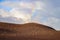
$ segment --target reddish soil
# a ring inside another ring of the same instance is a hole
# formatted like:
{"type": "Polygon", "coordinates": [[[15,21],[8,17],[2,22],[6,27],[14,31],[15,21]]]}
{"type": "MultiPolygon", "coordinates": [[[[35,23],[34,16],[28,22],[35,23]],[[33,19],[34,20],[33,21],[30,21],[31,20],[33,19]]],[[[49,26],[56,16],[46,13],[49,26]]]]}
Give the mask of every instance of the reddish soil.
{"type": "Polygon", "coordinates": [[[30,23],[22,24],[18,24],[6,23],[0,22],[0,40],[60,40],[60,31],[56,31],[56,30],[48,26],[40,24],[34,23],[30,23]]]}

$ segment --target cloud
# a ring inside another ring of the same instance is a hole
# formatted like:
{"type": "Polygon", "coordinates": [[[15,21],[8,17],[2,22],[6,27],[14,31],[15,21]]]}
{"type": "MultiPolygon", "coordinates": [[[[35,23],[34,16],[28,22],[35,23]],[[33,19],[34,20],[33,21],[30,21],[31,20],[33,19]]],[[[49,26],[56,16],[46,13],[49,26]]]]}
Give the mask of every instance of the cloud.
{"type": "Polygon", "coordinates": [[[40,10],[44,9],[45,5],[43,2],[39,1],[35,1],[34,3],[35,9],[40,10]]]}
{"type": "Polygon", "coordinates": [[[37,10],[44,10],[45,4],[43,2],[40,2],[40,1],[33,1],[33,2],[20,1],[20,2],[11,2],[11,1],[9,1],[7,2],[6,0],[4,3],[2,2],[1,5],[8,6],[8,7],[12,7],[12,10],[11,9],[9,15],[17,18],[17,19],[22,18],[24,20],[25,19],[25,20],[28,20],[28,21],[31,20],[31,16],[33,16],[34,12],[37,10]],[[26,11],[24,9],[29,9],[26,11]],[[15,9],[18,8],[18,9],[15,9]],[[21,10],[23,10],[21,11],[21,10]],[[21,17],[21,16],[23,16],[21,17]],[[29,11],[28,11],[29,10],[29,11]],[[27,18],[28,17],[28,18],[27,18]]]}
{"type": "Polygon", "coordinates": [[[29,22],[29,21],[31,18],[31,10],[30,9],[26,9],[22,8],[23,9],[19,8],[14,8],[12,9],[8,12],[3,9],[0,9],[0,16],[4,18],[10,17],[14,18],[15,17],[17,21],[21,19],[22,19],[22,22],[23,20],[25,24],[25,22],[29,22]]]}
{"type": "Polygon", "coordinates": [[[36,9],[43,9],[43,8],[45,5],[43,2],[39,1],[28,2],[24,1],[16,2],[7,1],[9,2],[6,1],[4,2],[2,2],[1,5],[12,7],[16,7],[25,8],[36,9]]]}
{"type": "Polygon", "coordinates": [[[5,22],[9,23],[20,24],[24,24],[24,21],[22,19],[18,20],[17,21],[15,17],[5,17],[5,18],[1,16],[0,17],[0,22],[5,22]]]}
{"type": "Polygon", "coordinates": [[[27,11],[23,10],[25,9],[22,10],[18,8],[13,8],[10,12],[12,17],[16,17],[19,21],[20,17],[23,21],[28,22],[29,22],[29,21],[31,18],[31,14],[27,11]]]}
{"type": "Polygon", "coordinates": [[[0,15],[3,17],[9,17],[9,13],[6,11],[2,9],[0,9],[0,15]]]}

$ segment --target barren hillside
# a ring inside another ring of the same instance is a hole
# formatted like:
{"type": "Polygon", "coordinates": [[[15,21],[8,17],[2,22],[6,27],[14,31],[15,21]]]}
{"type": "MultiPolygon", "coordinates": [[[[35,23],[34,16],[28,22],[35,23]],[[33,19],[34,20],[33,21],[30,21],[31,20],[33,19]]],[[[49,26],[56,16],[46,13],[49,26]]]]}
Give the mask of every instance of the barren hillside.
{"type": "Polygon", "coordinates": [[[51,27],[40,24],[34,23],[30,23],[22,24],[18,24],[6,23],[0,22],[0,40],[60,40],[60,32],[55,30],[56,29],[51,28],[51,27]]]}

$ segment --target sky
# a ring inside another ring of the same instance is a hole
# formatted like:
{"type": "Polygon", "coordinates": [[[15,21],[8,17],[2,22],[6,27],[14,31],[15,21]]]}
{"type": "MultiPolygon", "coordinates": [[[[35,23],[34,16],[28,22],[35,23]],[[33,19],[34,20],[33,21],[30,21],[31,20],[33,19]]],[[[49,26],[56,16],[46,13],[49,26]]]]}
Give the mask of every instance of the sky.
{"type": "Polygon", "coordinates": [[[60,0],[0,0],[0,22],[7,22],[11,23],[22,24],[26,23],[33,22],[45,25],[49,26],[57,30],[60,30],[60,0]]]}

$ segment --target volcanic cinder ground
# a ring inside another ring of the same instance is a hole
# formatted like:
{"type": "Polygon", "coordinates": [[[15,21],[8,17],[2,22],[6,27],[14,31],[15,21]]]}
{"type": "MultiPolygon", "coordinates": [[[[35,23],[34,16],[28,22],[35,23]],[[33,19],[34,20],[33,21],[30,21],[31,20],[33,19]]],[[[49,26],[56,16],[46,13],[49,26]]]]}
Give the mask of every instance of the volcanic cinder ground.
{"type": "Polygon", "coordinates": [[[6,23],[0,22],[0,40],[60,40],[60,31],[56,31],[56,30],[48,26],[42,25],[43,24],[31,23],[22,24],[18,24],[6,23]]]}

